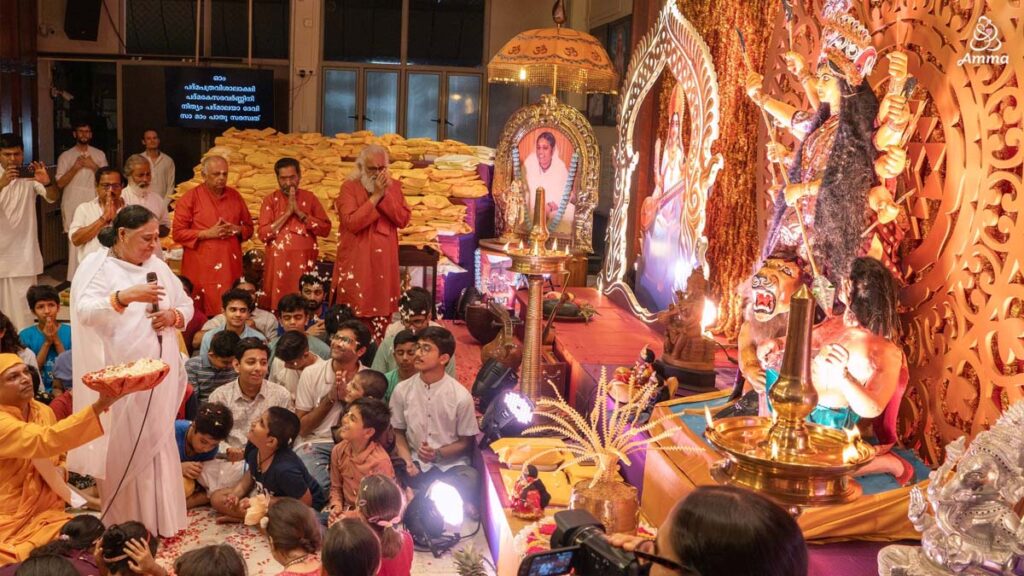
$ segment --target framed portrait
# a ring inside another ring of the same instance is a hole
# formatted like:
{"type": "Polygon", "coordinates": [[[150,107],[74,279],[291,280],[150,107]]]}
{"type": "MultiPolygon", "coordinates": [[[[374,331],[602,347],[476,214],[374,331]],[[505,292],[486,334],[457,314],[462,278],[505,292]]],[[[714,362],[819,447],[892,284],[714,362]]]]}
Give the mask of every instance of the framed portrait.
{"type": "MultiPolygon", "coordinates": [[[[587,94],[587,120],[594,126],[605,125],[605,108],[607,103],[608,95],[604,94],[587,94]]],[[[603,25],[591,30],[590,34],[599,41],[602,45],[607,46],[608,25],[603,25]]]]}
{"type": "Polygon", "coordinates": [[[544,94],[540,103],[525,107],[515,112],[506,124],[496,152],[493,192],[496,203],[496,228],[503,238],[526,237],[533,223],[537,189],[543,188],[544,213],[549,236],[567,241],[574,254],[586,254],[592,251],[593,212],[597,201],[597,189],[600,171],[600,154],[592,128],[581,111],[558,101],[554,95],[544,94]]]}
{"type": "MultiPolygon", "coordinates": [[[[607,31],[605,37],[605,47],[613,66],[620,78],[624,78],[631,55],[631,32],[632,20],[631,16],[627,16],[606,25],[607,31]]],[[[620,97],[616,95],[605,95],[603,125],[615,125],[618,117],[618,108],[620,97]]]]}
{"type": "Polygon", "coordinates": [[[498,303],[509,308],[514,304],[519,275],[511,269],[512,261],[510,257],[502,251],[483,247],[479,247],[476,256],[478,258],[476,286],[480,293],[491,297],[498,303]]]}

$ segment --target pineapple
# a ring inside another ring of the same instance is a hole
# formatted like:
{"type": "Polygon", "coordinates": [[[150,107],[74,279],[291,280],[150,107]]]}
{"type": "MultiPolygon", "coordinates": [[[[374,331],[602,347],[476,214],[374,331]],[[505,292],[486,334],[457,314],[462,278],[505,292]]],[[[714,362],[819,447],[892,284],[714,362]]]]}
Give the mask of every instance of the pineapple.
{"type": "Polygon", "coordinates": [[[480,552],[471,544],[469,546],[461,548],[453,553],[457,574],[460,576],[485,576],[488,574],[484,566],[485,560],[480,552]]]}

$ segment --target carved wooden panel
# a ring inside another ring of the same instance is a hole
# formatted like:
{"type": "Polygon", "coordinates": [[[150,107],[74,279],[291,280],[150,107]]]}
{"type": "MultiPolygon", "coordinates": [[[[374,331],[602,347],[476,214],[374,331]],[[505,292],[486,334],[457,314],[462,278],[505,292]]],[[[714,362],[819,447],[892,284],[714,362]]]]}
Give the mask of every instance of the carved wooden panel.
{"type": "MultiPolygon", "coordinates": [[[[1024,126],[1024,5],[1018,1],[969,2],[954,0],[859,0],[854,6],[872,34],[881,58],[870,80],[877,87],[888,71],[885,56],[900,44],[910,55],[910,72],[920,81],[914,109],[928,99],[909,148],[910,165],[901,186],[916,192],[903,207],[910,227],[904,246],[903,266],[908,284],[902,293],[902,315],[911,380],[901,413],[900,434],[933,461],[940,457],[943,445],[963,434],[974,435],[990,426],[1005,407],[1024,397],[1024,278],[1020,269],[1024,263],[1024,126]]],[[[800,105],[802,93],[794,78],[785,71],[781,56],[790,47],[780,13],[765,64],[766,92],[800,105]]],[[[812,58],[818,52],[820,1],[796,5],[795,50],[812,58]]],[[[769,179],[763,154],[759,163],[759,193],[766,192],[769,179]]],[[[768,141],[762,126],[762,143],[768,141]]]]}

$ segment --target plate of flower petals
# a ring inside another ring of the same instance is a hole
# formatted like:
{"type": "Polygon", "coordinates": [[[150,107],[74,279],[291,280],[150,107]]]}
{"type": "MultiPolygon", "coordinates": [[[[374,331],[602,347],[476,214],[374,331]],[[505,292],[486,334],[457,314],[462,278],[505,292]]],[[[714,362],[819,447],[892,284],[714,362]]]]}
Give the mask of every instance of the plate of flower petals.
{"type": "Polygon", "coordinates": [[[133,362],[118,364],[85,374],[82,379],[83,383],[88,387],[104,395],[115,396],[152,389],[164,379],[170,370],[169,365],[161,360],[145,358],[133,362]]]}

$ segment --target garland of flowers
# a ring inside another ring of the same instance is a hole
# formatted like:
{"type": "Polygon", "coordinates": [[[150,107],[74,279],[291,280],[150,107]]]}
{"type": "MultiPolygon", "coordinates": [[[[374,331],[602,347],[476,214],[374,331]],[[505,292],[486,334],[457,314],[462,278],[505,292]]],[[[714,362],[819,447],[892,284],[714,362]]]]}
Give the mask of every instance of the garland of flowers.
{"type": "MultiPolygon", "coordinates": [[[[567,209],[572,193],[573,186],[579,163],[579,156],[578,152],[574,151],[571,158],[566,181],[559,206],[556,213],[550,222],[548,222],[548,233],[553,234],[558,227],[567,209]]],[[[518,147],[512,147],[513,180],[519,180],[522,176],[520,157],[518,147]]],[[[523,210],[522,219],[525,224],[529,225],[531,221],[532,215],[527,216],[527,210],[523,210]]],[[[530,189],[527,187],[527,194],[530,189]]]]}

